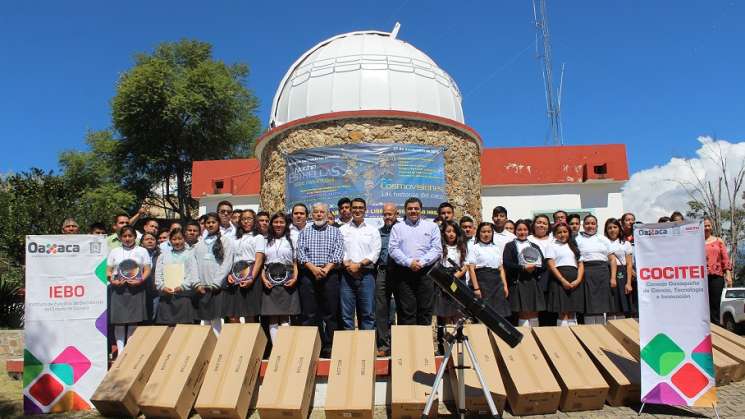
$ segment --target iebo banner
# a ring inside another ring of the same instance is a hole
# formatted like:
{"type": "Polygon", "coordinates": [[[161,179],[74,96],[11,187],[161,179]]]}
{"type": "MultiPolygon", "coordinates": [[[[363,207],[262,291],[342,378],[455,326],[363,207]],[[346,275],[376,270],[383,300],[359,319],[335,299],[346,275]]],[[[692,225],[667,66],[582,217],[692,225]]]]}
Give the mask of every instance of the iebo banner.
{"type": "Polygon", "coordinates": [[[641,361],[641,401],[647,403],[684,406],[712,407],[717,400],[709,321],[708,288],[703,228],[699,221],[683,224],[647,224],[636,227],[634,231],[635,255],[635,266],[638,284],[641,361]]]}
{"type": "Polygon", "coordinates": [[[90,398],[107,371],[107,290],[106,269],[107,245],[104,237],[89,235],[45,235],[41,236],[26,236],[26,253],[25,340],[23,382],[24,413],[31,414],[91,409],[90,398]]]}

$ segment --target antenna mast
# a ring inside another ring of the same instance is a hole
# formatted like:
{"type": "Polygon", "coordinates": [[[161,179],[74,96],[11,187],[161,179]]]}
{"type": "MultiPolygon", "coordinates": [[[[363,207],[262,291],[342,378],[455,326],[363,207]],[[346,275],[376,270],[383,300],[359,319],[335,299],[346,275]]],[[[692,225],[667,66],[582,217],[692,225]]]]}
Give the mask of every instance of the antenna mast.
{"type": "Polygon", "coordinates": [[[536,30],[536,51],[543,64],[542,72],[544,81],[547,112],[550,128],[550,140],[553,145],[563,145],[563,135],[560,114],[562,89],[563,85],[564,65],[562,64],[560,80],[560,86],[557,93],[554,94],[553,84],[552,63],[552,58],[550,38],[550,33],[546,8],[546,0],[532,0],[534,19],[536,30]],[[539,40],[542,45],[542,54],[539,49],[539,40]]]}

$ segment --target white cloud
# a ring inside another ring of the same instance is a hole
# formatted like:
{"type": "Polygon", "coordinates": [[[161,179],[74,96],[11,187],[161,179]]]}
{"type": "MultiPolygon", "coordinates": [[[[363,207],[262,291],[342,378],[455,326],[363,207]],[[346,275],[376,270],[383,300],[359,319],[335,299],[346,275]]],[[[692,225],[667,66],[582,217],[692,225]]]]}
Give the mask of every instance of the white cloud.
{"type": "MultiPolygon", "coordinates": [[[[687,202],[691,200],[684,185],[694,185],[698,178],[715,182],[722,173],[718,162],[720,150],[727,160],[729,176],[730,180],[745,163],[745,142],[733,143],[723,140],[715,140],[710,137],[698,137],[700,146],[696,151],[696,157],[689,159],[673,158],[666,164],[634,173],[623,188],[623,199],[626,210],[635,213],[637,220],[648,222],[656,222],[659,217],[667,215],[676,210],[685,213],[688,209],[687,202]]],[[[722,205],[727,206],[726,196],[722,196],[722,205]]]]}

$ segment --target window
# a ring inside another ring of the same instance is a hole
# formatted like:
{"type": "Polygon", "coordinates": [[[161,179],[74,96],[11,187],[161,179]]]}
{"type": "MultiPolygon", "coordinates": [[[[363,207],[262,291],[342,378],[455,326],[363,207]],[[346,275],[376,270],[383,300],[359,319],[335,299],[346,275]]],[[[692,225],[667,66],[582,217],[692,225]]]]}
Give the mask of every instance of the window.
{"type": "Polygon", "coordinates": [[[725,296],[725,298],[730,299],[745,299],[745,289],[736,289],[734,290],[727,290],[725,296]]]}

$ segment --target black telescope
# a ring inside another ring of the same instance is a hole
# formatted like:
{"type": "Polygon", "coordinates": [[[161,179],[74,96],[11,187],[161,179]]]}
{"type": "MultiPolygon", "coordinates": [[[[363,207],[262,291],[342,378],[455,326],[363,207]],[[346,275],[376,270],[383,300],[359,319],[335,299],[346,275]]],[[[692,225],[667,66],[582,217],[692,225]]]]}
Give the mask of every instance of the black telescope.
{"type": "Polygon", "coordinates": [[[459,304],[465,314],[474,318],[483,324],[512,348],[519,344],[523,336],[510,322],[484,303],[480,298],[476,297],[472,290],[462,281],[455,278],[449,270],[437,262],[432,267],[427,274],[442,290],[459,304]]]}

